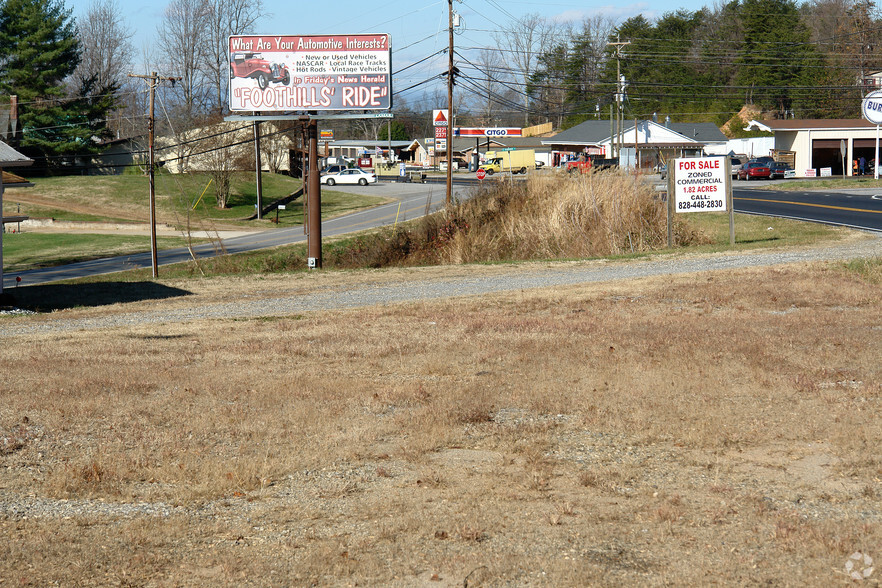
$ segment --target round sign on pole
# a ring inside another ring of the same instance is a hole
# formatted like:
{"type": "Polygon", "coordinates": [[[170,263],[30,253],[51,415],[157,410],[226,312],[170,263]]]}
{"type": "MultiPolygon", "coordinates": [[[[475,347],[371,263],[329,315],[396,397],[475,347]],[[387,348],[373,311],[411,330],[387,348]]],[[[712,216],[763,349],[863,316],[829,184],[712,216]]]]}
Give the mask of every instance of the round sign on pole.
{"type": "Polygon", "coordinates": [[[476,175],[477,179],[482,180],[484,179],[486,175],[486,171],[482,169],[478,169],[476,173],[476,175]]]}
{"type": "Polygon", "coordinates": [[[862,114],[865,119],[874,124],[878,125],[882,124],[882,90],[869,93],[865,96],[862,102],[862,114]]]}

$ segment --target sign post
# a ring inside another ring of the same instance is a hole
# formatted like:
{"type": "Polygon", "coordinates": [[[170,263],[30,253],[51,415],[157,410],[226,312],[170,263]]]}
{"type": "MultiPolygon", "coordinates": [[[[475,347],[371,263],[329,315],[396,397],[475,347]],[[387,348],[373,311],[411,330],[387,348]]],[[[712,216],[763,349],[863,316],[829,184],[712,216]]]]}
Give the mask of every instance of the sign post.
{"type": "Polygon", "coordinates": [[[862,102],[862,114],[865,119],[876,125],[875,151],[874,170],[874,179],[879,179],[879,152],[880,130],[880,124],[882,124],[882,90],[877,90],[866,95],[862,102]]]}

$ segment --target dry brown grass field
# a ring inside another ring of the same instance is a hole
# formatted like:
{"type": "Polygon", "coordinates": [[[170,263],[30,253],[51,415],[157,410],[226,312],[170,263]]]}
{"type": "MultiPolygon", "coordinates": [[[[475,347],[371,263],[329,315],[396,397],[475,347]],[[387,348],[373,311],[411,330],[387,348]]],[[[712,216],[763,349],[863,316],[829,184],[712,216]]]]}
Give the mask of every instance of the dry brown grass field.
{"type": "MultiPolygon", "coordinates": [[[[847,585],[846,563],[856,551],[882,561],[882,429],[879,418],[882,395],[882,318],[879,282],[835,264],[809,264],[686,275],[240,320],[209,320],[21,334],[3,339],[0,410],[0,586],[424,586],[847,585]]],[[[168,282],[190,296],[0,319],[15,327],[140,311],[163,310],[337,288],[378,280],[418,280],[464,269],[400,270],[168,282]]],[[[876,570],[865,583],[875,586],[882,575],[876,570]]]]}

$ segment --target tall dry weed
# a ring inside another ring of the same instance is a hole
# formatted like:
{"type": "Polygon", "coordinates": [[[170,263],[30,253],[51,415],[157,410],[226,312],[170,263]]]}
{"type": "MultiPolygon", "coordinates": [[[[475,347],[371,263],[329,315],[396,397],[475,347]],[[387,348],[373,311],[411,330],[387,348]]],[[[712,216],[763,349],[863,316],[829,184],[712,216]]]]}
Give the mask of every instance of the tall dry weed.
{"type": "MultiPolygon", "coordinates": [[[[398,227],[359,237],[330,246],[325,257],[328,267],[349,268],[450,264],[496,261],[599,257],[648,251],[665,247],[667,243],[667,218],[665,204],[640,180],[617,171],[604,171],[576,177],[547,174],[534,174],[525,182],[492,182],[482,187],[470,198],[456,203],[407,227],[398,227]]],[[[676,243],[681,245],[710,241],[675,217],[674,234],[676,243]]]]}
{"type": "MultiPolygon", "coordinates": [[[[446,220],[445,225],[456,229],[439,256],[443,262],[454,263],[517,259],[577,258],[605,256],[654,250],[666,246],[667,226],[665,203],[653,196],[649,187],[633,177],[614,171],[605,171],[572,178],[549,174],[536,174],[520,185],[500,183],[442,213],[446,220]]],[[[674,228],[678,243],[693,242],[702,238],[679,224],[674,228]]]]}

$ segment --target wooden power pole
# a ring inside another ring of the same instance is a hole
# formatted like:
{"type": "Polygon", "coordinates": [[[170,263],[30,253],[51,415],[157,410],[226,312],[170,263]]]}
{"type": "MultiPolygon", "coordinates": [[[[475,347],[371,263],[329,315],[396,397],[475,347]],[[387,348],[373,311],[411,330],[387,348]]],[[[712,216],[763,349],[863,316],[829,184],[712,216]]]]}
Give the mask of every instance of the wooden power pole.
{"type": "Polygon", "coordinates": [[[170,77],[160,78],[155,71],[148,75],[141,75],[129,74],[129,77],[144,79],[148,85],[149,100],[148,109],[148,174],[149,196],[149,215],[151,246],[152,274],[153,278],[158,278],[158,262],[156,236],[155,199],[155,181],[154,172],[155,164],[154,155],[155,125],[155,89],[160,81],[169,81],[173,84],[182,79],[178,77],[170,77]]]}

